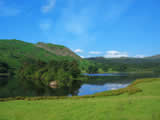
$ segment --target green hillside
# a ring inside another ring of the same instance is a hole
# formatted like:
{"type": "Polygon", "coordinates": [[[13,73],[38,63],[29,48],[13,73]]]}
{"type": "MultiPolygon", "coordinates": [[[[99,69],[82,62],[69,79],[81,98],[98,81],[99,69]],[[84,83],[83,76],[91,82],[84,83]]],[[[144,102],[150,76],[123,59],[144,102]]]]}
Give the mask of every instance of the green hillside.
{"type": "Polygon", "coordinates": [[[101,73],[106,72],[144,72],[142,71],[147,72],[158,71],[159,73],[160,61],[159,56],[148,57],[144,58],[106,58],[108,59],[101,57],[93,58],[83,59],[77,55],[68,48],[64,46],[60,45],[41,43],[42,42],[35,44],[29,43],[18,40],[12,39],[14,40],[1,39],[0,42],[0,61],[3,62],[7,63],[10,67],[14,68],[18,68],[21,64],[23,62],[28,59],[31,61],[31,59],[41,60],[47,62],[53,60],[73,60],[75,59],[79,64],[79,66],[82,72],[92,72],[96,73],[97,72],[101,73]]]}
{"type": "Polygon", "coordinates": [[[113,63],[128,64],[134,64],[149,63],[153,62],[156,63],[160,63],[160,58],[157,54],[157,56],[148,57],[142,58],[137,58],[129,57],[115,58],[111,58],[97,57],[87,58],[87,60],[98,62],[103,63],[113,63]]]}
{"type": "Polygon", "coordinates": [[[160,59],[157,55],[157,57],[153,57],[139,58],[126,57],[122,58],[110,58],[98,57],[88,58],[85,60],[91,61],[89,62],[94,62],[96,64],[97,68],[101,68],[104,72],[158,72],[159,74],[160,68],[160,59]]]}
{"type": "Polygon", "coordinates": [[[38,60],[39,59],[47,62],[48,61],[53,60],[51,59],[60,60],[65,59],[72,60],[76,57],[80,59],[81,58],[72,52],[67,48],[63,46],[63,47],[58,45],[46,44],[42,43],[37,44],[28,43],[18,40],[0,40],[0,60],[3,61],[7,62],[9,65],[10,66],[14,68],[19,67],[21,63],[22,62],[27,59],[34,59],[38,60]],[[57,52],[58,51],[54,52],[55,48],[56,49],[58,50],[60,54],[56,54],[57,52]],[[45,46],[43,49],[42,44],[45,46]],[[64,51],[67,49],[68,51],[64,51]],[[41,44],[41,48],[40,46],[41,44]],[[74,57],[72,57],[73,55],[74,57]]]}

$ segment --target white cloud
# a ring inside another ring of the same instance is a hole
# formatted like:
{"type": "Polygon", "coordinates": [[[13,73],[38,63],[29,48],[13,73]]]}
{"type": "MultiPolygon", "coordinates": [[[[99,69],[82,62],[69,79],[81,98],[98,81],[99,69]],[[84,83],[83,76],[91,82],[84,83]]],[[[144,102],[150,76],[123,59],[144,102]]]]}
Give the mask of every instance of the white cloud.
{"type": "Polygon", "coordinates": [[[47,23],[41,23],[40,25],[40,29],[43,31],[47,31],[51,28],[51,24],[47,23]]]}
{"type": "Polygon", "coordinates": [[[51,31],[52,24],[52,20],[50,19],[44,19],[40,21],[39,26],[42,31],[46,33],[47,31],[48,33],[50,29],[51,31]]]}
{"type": "Polygon", "coordinates": [[[82,58],[86,58],[84,56],[80,56],[82,58]]]}
{"type": "Polygon", "coordinates": [[[0,0],[0,16],[14,16],[18,15],[21,11],[17,8],[13,7],[9,5],[7,5],[2,1],[4,0],[0,0]]]}
{"type": "Polygon", "coordinates": [[[144,58],[146,56],[142,55],[136,55],[135,58],[144,58]]]}
{"type": "Polygon", "coordinates": [[[70,15],[68,16],[64,16],[63,20],[64,24],[63,22],[66,32],[72,33],[74,35],[79,37],[80,36],[84,36],[88,35],[88,31],[89,31],[91,25],[91,21],[90,20],[89,15],[84,15],[83,11],[82,13],[77,14],[71,13],[66,13],[70,15]]]}
{"type": "Polygon", "coordinates": [[[84,28],[82,24],[81,23],[77,23],[79,22],[75,20],[73,21],[69,21],[69,23],[66,23],[66,24],[65,28],[66,26],[66,31],[72,33],[76,35],[82,35],[84,32],[84,28]]]}
{"type": "Polygon", "coordinates": [[[111,51],[107,51],[105,55],[103,56],[106,58],[117,58],[124,57],[128,57],[128,53],[126,52],[121,52],[113,50],[111,51]]]}
{"type": "MultiPolygon", "coordinates": [[[[78,1],[72,0],[68,0],[64,2],[67,3],[65,7],[60,9],[59,12],[61,12],[61,15],[59,16],[59,20],[56,21],[54,29],[54,36],[52,37],[56,37],[57,42],[58,41],[62,41],[60,40],[64,39],[62,40],[71,46],[74,45],[78,43],[79,46],[87,47],[88,45],[96,41],[95,33],[94,35],[93,32],[91,36],[91,33],[89,31],[93,30],[91,26],[96,25],[92,23],[93,19],[91,18],[91,14],[89,9],[87,8],[91,5],[80,4],[79,5],[80,1],[87,2],[84,0],[76,0],[78,1]],[[70,39],[70,40],[67,39],[69,35],[70,39]]],[[[58,0],[57,2],[59,2],[58,0]]]]}
{"type": "Polygon", "coordinates": [[[90,51],[89,54],[98,55],[102,54],[102,52],[96,51],[90,51]]]}
{"type": "Polygon", "coordinates": [[[47,13],[52,10],[55,6],[56,2],[56,0],[47,0],[48,4],[47,3],[44,7],[43,5],[41,9],[43,13],[47,13]]]}
{"type": "Polygon", "coordinates": [[[83,53],[83,50],[81,49],[77,49],[73,51],[76,53],[83,53]]]}
{"type": "Polygon", "coordinates": [[[88,54],[87,58],[93,57],[89,55],[88,54]]]}
{"type": "Polygon", "coordinates": [[[122,15],[123,17],[124,13],[126,13],[133,4],[134,2],[134,0],[121,0],[119,3],[119,0],[113,0],[113,2],[110,2],[109,5],[107,9],[107,13],[105,17],[105,19],[108,23],[109,21],[113,23],[119,20],[122,15]]]}
{"type": "Polygon", "coordinates": [[[123,16],[125,12],[127,12],[129,7],[133,4],[131,2],[135,0],[121,0],[119,3],[119,0],[103,0],[103,2],[100,2],[97,0],[92,1],[88,0],[58,0],[55,2],[49,2],[50,1],[56,1],[54,0],[48,0],[48,5],[42,7],[42,12],[45,13],[49,12],[51,10],[55,7],[55,3],[58,5],[62,5],[61,7],[57,7],[57,14],[59,14],[57,20],[53,19],[54,23],[54,29],[52,29],[52,31],[50,35],[46,36],[48,39],[53,41],[55,40],[59,42],[63,42],[69,44],[70,46],[74,46],[78,44],[80,46],[84,46],[82,47],[87,49],[88,45],[95,44],[100,36],[104,36],[103,34],[104,28],[106,29],[108,25],[115,23],[119,20],[121,16],[123,16]],[[53,3],[50,6],[49,3],[53,3]],[[70,38],[70,40],[67,39],[70,38]]]}

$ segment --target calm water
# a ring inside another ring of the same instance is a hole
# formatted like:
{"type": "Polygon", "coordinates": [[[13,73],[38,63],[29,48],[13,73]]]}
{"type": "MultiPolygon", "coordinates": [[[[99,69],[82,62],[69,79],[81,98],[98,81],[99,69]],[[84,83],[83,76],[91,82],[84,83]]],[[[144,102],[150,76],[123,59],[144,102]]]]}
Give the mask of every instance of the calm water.
{"type": "Polygon", "coordinates": [[[94,94],[100,92],[112,90],[114,90],[127,87],[133,80],[134,82],[134,79],[130,80],[126,79],[128,78],[128,75],[126,74],[113,73],[101,74],[89,74],[85,73],[84,75],[89,76],[89,80],[85,83],[82,84],[80,90],[79,88],[78,96],[89,95],[94,94]]]}
{"type": "Polygon", "coordinates": [[[128,76],[128,74],[124,73],[110,73],[98,74],[91,74],[85,73],[82,75],[89,76],[128,76]]]}
{"type": "Polygon", "coordinates": [[[79,96],[95,94],[96,93],[105,91],[118,89],[126,87],[130,84],[137,79],[142,78],[148,78],[155,77],[159,77],[159,75],[151,74],[133,74],[135,75],[121,74],[112,73],[110,74],[84,74],[87,78],[85,82],[75,81],[72,86],[74,87],[70,88],[63,88],[53,89],[49,87],[45,87],[40,89],[34,88],[24,89],[24,86],[18,84],[18,80],[16,79],[10,78],[0,77],[0,98],[5,97],[25,96],[69,96],[79,96]]]}

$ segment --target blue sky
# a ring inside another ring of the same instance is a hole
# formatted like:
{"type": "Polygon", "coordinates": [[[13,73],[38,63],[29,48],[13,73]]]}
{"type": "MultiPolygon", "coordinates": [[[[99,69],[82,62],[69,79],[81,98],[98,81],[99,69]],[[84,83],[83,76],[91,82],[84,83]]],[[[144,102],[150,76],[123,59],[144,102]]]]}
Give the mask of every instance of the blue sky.
{"type": "Polygon", "coordinates": [[[34,43],[39,42],[51,43],[64,45],[75,51],[78,54],[83,57],[99,56],[112,57],[138,57],[149,56],[157,54],[160,54],[160,0],[13,0],[0,0],[0,39],[16,39],[34,43]]]}

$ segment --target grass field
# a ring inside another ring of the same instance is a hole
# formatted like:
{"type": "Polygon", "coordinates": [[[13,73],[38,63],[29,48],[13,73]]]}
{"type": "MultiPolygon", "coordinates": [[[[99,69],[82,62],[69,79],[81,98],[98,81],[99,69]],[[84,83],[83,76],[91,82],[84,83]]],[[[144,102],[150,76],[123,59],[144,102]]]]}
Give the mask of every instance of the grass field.
{"type": "Polygon", "coordinates": [[[160,120],[160,79],[156,79],[151,81],[149,79],[145,79],[149,81],[149,82],[140,83],[135,86],[143,90],[143,92],[139,92],[133,95],[129,95],[126,93],[118,96],[100,97],[91,98],[75,99],[67,99],[51,100],[29,101],[24,101],[22,100],[18,101],[0,102],[0,120],[160,120]]]}

